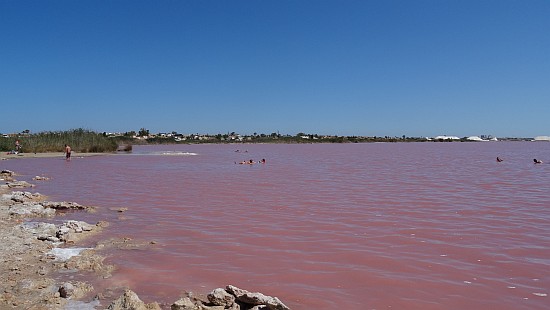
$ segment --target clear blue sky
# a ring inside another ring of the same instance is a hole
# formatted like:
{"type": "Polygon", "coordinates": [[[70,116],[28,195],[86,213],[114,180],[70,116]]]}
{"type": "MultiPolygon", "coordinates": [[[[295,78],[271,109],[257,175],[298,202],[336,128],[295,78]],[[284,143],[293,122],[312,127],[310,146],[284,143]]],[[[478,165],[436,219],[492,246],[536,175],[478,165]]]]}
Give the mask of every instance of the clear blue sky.
{"type": "Polygon", "coordinates": [[[183,133],[268,133],[295,134],[299,132],[344,135],[436,136],[442,134],[462,136],[489,134],[497,136],[530,137],[550,134],[550,0],[511,1],[419,0],[388,1],[258,0],[248,1],[208,0],[170,1],[0,0],[0,132],[17,132],[28,129],[33,132],[82,128],[103,132],[138,130],[143,127],[153,132],[176,131],[183,133]]]}

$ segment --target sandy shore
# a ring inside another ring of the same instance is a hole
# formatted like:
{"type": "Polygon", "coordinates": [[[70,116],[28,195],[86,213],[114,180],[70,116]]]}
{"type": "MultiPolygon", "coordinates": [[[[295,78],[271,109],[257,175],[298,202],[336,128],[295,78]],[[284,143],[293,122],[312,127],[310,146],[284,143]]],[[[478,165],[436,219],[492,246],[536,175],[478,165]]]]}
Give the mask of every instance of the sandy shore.
{"type": "MultiPolygon", "coordinates": [[[[29,158],[54,158],[58,157],[61,158],[65,158],[65,153],[60,152],[38,153],[30,153],[8,154],[4,152],[0,154],[0,160],[14,159],[29,158]]],[[[71,157],[76,158],[81,157],[98,156],[111,155],[116,153],[82,153],[72,152],[71,157]]]]}
{"type": "MultiPolygon", "coordinates": [[[[0,309],[60,310],[65,309],[109,309],[113,310],[136,309],[144,310],[148,309],[205,310],[290,309],[277,298],[248,291],[229,285],[225,288],[214,289],[209,295],[203,296],[187,293],[171,304],[162,304],[155,302],[147,304],[140,300],[138,296],[127,287],[112,287],[99,291],[94,290],[93,284],[74,280],[72,275],[85,274],[97,280],[109,278],[117,267],[104,264],[102,252],[112,250],[134,250],[138,248],[158,246],[156,242],[129,238],[104,240],[99,242],[92,248],[82,248],[83,241],[94,235],[101,234],[103,228],[111,224],[104,222],[88,223],[71,220],[58,225],[48,223],[48,219],[57,215],[61,211],[70,209],[79,212],[93,212],[95,208],[90,206],[82,206],[75,202],[50,202],[42,194],[25,191],[34,184],[17,181],[15,172],[0,170],[0,268],[0,309]]],[[[45,154],[22,154],[17,158],[48,157],[63,156],[62,152],[45,154]]],[[[112,209],[111,212],[126,212],[126,208],[112,209]]],[[[86,156],[103,155],[86,153],[86,156]]]]}

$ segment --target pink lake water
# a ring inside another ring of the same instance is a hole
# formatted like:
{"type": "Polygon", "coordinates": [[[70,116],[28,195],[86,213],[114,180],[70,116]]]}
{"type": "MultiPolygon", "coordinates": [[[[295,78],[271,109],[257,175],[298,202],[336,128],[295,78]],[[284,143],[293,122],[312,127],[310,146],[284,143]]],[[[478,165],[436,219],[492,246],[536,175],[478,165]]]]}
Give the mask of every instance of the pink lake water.
{"type": "Polygon", "coordinates": [[[32,189],[58,201],[72,201],[98,207],[98,213],[69,213],[63,220],[73,218],[93,222],[106,219],[112,225],[104,231],[106,237],[130,237],[137,240],[153,240],[158,243],[151,249],[115,251],[108,253],[106,262],[118,264],[118,270],[104,285],[125,285],[137,292],[144,301],[174,302],[183,291],[205,293],[228,284],[278,297],[292,309],[550,309],[550,181],[550,142],[456,143],[389,143],[278,145],[181,145],[135,146],[132,154],[79,158],[77,153],[70,163],[58,158],[2,161],[0,168],[13,170],[21,174],[18,180],[29,180],[36,175],[52,177],[50,181],[31,181],[38,185],[32,189]],[[263,159],[267,164],[241,165],[234,162],[263,159]],[[120,207],[129,208],[122,214],[111,209],[120,207]],[[533,165],[533,158],[540,158],[545,164],[533,165]],[[496,156],[504,157],[504,162],[496,163],[496,156]]]}

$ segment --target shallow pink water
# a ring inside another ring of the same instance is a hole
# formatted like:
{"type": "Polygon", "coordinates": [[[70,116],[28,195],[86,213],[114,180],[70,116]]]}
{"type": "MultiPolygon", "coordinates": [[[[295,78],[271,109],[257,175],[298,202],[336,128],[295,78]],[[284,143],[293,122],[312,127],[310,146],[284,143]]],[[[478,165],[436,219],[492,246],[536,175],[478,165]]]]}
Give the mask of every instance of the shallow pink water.
{"type": "Polygon", "coordinates": [[[50,196],[52,200],[70,200],[101,207],[96,214],[74,214],[75,218],[90,221],[106,220],[112,223],[107,234],[159,242],[157,249],[111,252],[107,261],[118,263],[120,268],[108,284],[127,284],[145,300],[175,301],[183,290],[205,293],[228,284],[277,297],[294,309],[547,309],[550,302],[550,163],[550,143],[520,142],[487,143],[407,143],[284,145],[211,145],[135,146],[133,154],[82,158],[66,162],[60,158],[3,161],[2,168],[25,174],[18,179],[27,180],[38,174],[53,177],[49,182],[36,182],[34,190],[50,196]],[[239,165],[236,161],[267,158],[267,164],[239,165]],[[112,207],[128,207],[122,220],[112,207]],[[532,158],[542,159],[545,164],[533,165],[532,158]],[[496,163],[496,155],[505,158],[504,162],[496,163]]]}

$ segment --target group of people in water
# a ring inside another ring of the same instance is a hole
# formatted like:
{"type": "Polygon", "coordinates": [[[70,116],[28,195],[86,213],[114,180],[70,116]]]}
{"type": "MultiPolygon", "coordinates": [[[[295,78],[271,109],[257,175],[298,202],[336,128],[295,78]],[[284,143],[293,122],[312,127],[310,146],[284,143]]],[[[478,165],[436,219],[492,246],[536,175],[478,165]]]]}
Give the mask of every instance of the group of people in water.
{"type": "MultiPolygon", "coordinates": [[[[258,161],[257,162],[252,159],[246,160],[239,162],[235,162],[236,165],[237,163],[242,165],[249,164],[247,165],[252,165],[257,163],[264,164],[266,163],[266,159],[265,158],[258,161]]],[[[248,153],[248,150],[240,150],[238,149],[234,151],[237,153],[248,153]]]]}
{"type": "MultiPolygon", "coordinates": [[[[265,164],[266,162],[266,160],[264,159],[262,159],[257,162],[251,159],[249,160],[247,160],[239,162],[239,164],[244,165],[242,164],[247,164],[251,165],[257,163],[265,164]]],[[[237,162],[234,163],[237,164],[237,162]]]]}
{"type": "MultiPolygon", "coordinates": [[[[540,160],[535,158],[534,160],[533,158],[534,164],[541,164],[544,162],[540,160]]],[[[498,157],[496,159],[497,162],[501,162],[504,161],[502,158],[498,157]]]]}

